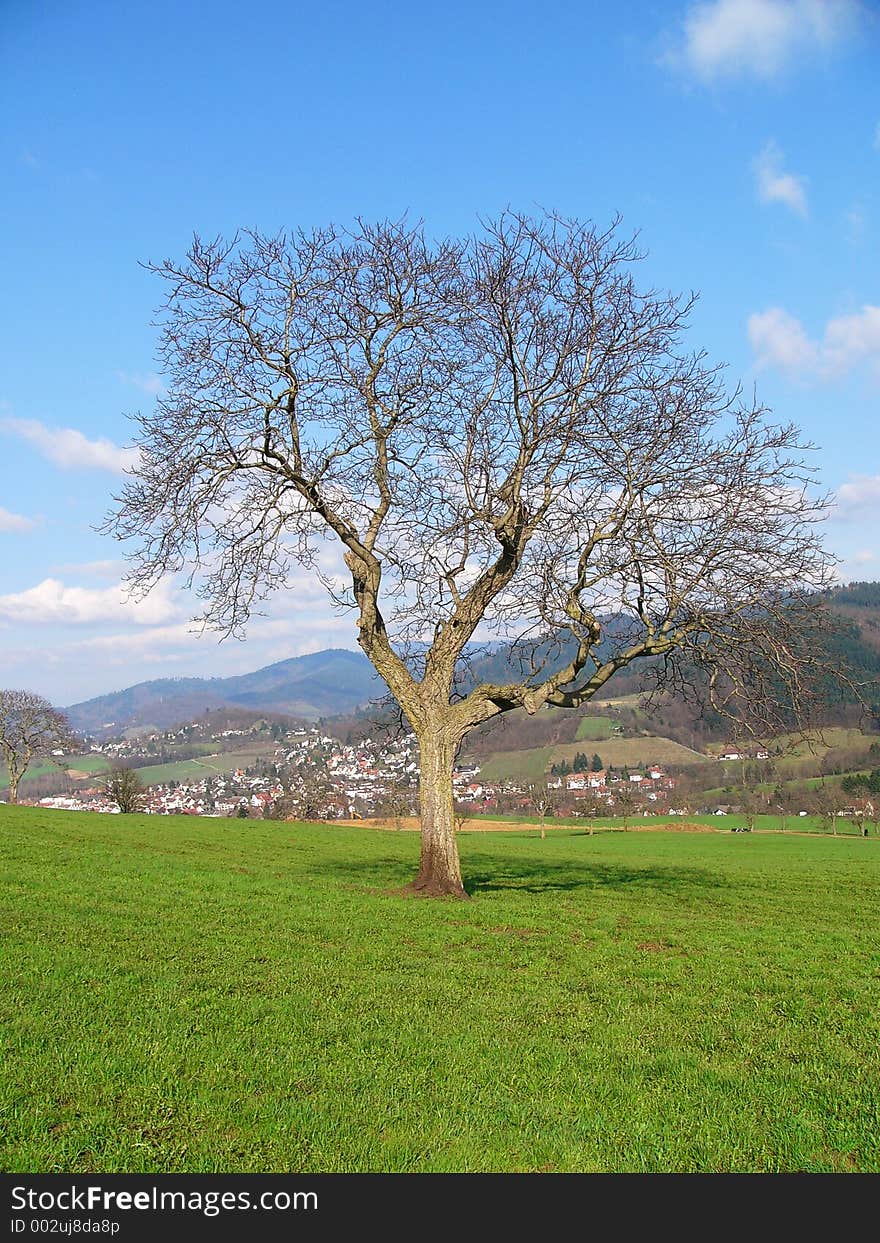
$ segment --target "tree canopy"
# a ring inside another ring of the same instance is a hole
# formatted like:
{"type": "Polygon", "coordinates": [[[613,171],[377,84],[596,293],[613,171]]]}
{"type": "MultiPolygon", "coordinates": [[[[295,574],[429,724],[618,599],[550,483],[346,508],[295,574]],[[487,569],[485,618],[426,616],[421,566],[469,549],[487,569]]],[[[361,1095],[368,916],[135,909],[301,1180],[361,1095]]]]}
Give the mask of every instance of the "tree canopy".
{"type": "Polygon", "coordinates": [[[138,772],[125,764],[113,764],[104,783],[107,796],[116,803],[120,814],[132,814],[143,810],[146,802],[146,791],[138,772]]]}
{"type": "Polygon", "coordinates": [[[76,744],[68,718],[41,696],[26,690],[0,690],[0,747],[9,775],[9,801],[16,803],[19,781],[33,758],[49,756],[55,751],[69,750],[76,744]]]}
{"type": "Polygon", "coordinates": [[[247,231],[230,240],[196,238],[185,260],[151,265],[167,286],[159,354],[168,388],[152,412],[138,416],[140,459],[106,528],[136,543],[131,580],[146,590],[166,574],[185,571],[201,597],[208,625],[240,634],[258,603],[286,586],[295,562],[315,570],[338,602],[356,610],[358,639],[420,739],[422,850],[417,891],[463,894],[453,825],[451,771],[456,750],[470,728],[512,708],[577,707],[633,662],[644,662],[655,694],[668,690],[699,699],[760,733],[808,712],[830,569],[817,528],[824,514],[796,427],[776,424],[682,340],[695,298],[637,288],[634,271],[641,256],[633,238],[577,220],[506,212],[468,238],[430,241],[422,227],[397,222],[269,236],[247,231]],[[516,638],[523,660],[503,681],[465,685],[460,674],[466,644],[489,633],[516,638]],[[324,565],[328,540],[340,544],[346,570],[334,576],[324,565]],[[563,645],[565,661],[546,662],[563,645]]]}

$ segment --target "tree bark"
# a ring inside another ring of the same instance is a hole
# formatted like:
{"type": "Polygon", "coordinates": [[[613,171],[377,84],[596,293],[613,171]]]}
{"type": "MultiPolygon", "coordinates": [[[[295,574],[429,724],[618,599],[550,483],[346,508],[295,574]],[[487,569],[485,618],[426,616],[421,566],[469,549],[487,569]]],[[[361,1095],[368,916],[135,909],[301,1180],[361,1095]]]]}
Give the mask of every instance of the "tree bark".
{"type": "Polygon", "coordinates": [[[420,749],[420,792],[421,848],[419,870],[416,878],[406,889],[413,894],[432,897],[441,896],[468,898],[462,882],[454,815],[452,776],[458,741],[446,731],[425,730],[418,734],[420,749]]]}

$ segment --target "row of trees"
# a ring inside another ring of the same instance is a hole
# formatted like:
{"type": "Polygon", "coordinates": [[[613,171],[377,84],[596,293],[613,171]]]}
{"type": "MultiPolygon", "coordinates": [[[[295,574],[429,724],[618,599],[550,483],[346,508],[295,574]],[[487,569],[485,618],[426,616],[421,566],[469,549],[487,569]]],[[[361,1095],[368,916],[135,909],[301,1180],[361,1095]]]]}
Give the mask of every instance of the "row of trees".
{"type": "Polygon", "coordinates": [[[577,752],[570,766],[565,760],[552,764],[550,770],[551,776],[564,776],[570,773],[581,773],[589,771],[596,772],[602,771],[604,767],[602,759],[596,752],[589,761],[585,753],[577,752]]]}

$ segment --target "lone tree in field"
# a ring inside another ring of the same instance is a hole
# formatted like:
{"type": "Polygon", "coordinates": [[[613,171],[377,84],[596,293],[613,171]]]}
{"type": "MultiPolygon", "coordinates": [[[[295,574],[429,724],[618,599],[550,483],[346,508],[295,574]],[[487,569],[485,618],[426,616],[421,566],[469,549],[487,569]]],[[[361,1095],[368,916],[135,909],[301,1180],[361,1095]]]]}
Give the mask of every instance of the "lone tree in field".
{"type": "Polygon", "coordinates": [[[146,799],[146,792],[140,777],[136,771],[128,766],[119,764],[112,766],[105,782],[105,790],[109,798],[117,804],[120,814],[132,814],[143,810],[146,799]]]}
{"type": "Polygon", "coordinates": [[[55,708],[43,697],[25,690],[0,690],[0,749],[7,768],[9,780],[9,803],[16,803],[19,781],[33,759],[50,756],[55,750],[70,750],[75,744],[73,732],[66,716],[55,708]]]}
{"type": "Polygon", "coordinates": [[[507,711],[584,705],[619,670],[641,661],[653,693],[678,692],[745,720],[756,733],[793,728],[809,707],[821,614],[814,592],[826,585],[828,568],[815,527],[822,514],[795,427],[773,425],[762,409],[724,390],[719,371],[680,344],[693,299],[637,289],[632,272],[640,256],[633,240],[571,220],[506,213],[470,238],[432,243],[420,228],[397,222],[268,237],[249,231],[229,241],[196,239],[184,261],[151,266],[167,285],[159,352],[168,388],[152,413],[138,417],[140,459],[104,529],[137,542],[130,582],[145,589],[167,574],[187,570],[205,603],[204,620],[223,633],[240,633],[257,603],[287,584],[294,561],[322,575],[319,556],[338,541],[348,571],[328,584],[336,599],[356,607],[358,639],[420,741],[421,856],[415,892],[464,896],[456,841],[451,776],[455,754],[468,730],[507,711]],[[523,657],[502,682],[473,684],[461,675],[469,643],[493,635],[515,637],[523,657]]]}

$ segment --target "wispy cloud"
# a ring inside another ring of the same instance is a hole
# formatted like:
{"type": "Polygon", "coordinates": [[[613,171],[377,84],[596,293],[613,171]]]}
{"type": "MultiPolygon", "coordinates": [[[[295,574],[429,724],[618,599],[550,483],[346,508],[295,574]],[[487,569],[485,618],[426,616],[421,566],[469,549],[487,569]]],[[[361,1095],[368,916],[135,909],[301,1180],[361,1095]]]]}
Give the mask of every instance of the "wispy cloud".
{"type": "Polygon", "coordinates": [[[833,318],[827,322],[822,340],[811,340],[801,322],[782,308],[776,307],[751,315],[748,321],[747,330],[759,367],[776,367],[804,379],[817,378],[829,380],[839,377],[866,361],[880,378],[880,306],[865,305],[858,312],[833,318]]]}
{"type": "Polygon", "coordinates": [[[7,532],[22,533],[32,530],[36,525],[34,520],[18,514],[9,511],[4,508],[0,507],[0,532],[7,532]]]}
{"type": "Polygon", "coordinates": [[[668,64],[707,84],[726,79],[749,77],[770,80],[787,70],[800,59],[831,50],[844,41],[859,24],[861,7],[857,0],[710,0],[690,6],[684,17],[672,51],[664,59],[668,64]]]}
{"type": "Polygon", "coordinates": [[[133,600],[119,583],[111,587],[95,589],[69,586],[59,579],[47,578],[25,591],[0,596],[0,616],[10,621],[31,624],[96,624],[123,621],[144,627],[167,623],[181,615],[170,580],[162,580],[144,600],[133,600]]]}
{"type": "Polygon", "coordinates": [[[817,347],[810,341],[806,332],[799,320],[781,308],[775,307],[749,316],[747,329],[750,342],[757,356],[757,363],[760,368],[774,366],[790,372],[810,373],[815,370],[818,356],[817,347]]]}
{"type": "Polygon", "coordinates": [[[0,428],[31,443],[49,460],[63,469],[97,469],[120,473],[133,467],[138,459],[138,450],[123,448],[106,438],[90,439],[74,428],[51,428],[39,421],[5,417],[0,420],[0,428]]]}
{"type": "Polygon", "coordinates": [[[157,396],[165,392],[165,386],[160,376],[155,373],[132,373],[122,370],[117,370],[115,374],[120,382],[126,385],[134,387],[148,395],[157,396]]]}
{"type": "Polygon", "coordinates": [[[110,579],[120,579],[126,568],[126,563],[119,559],[106,559],[84,562],[64,563],[50,567],[50,574],[72,574],[90,577],[110,579]]]}
{"type": "Polygon", "coordinates": [[[861,512],[869,508],[880,507],[880,475],[872,476],[853,476],[849,481],[838,488],[836,494],[837,516],[844,517],[853,516],[857,511],[861,512]]]}
{"type": "Polygon", "coordinates": [[[823,360],[826,370],[834,375],[841,374],[867,358],[880,366],[880,306],[865,305],[859,312],[831,319],[826,327],[823,348],[823,360]]]}
{"type": "MultiPolygon", "coordinates": [[[[157,626],[136,632],[102,635],[84,639],[75,645],[77,649],[117,656],[136,657],[140,659],[158,658],[169,659],[172,653],[179,650],[180,654],[192,653],[194,645],[207,643],[213,647],[219,646],[220,636],[214,631],[208,631],[198,625],[185,621],[177,624],[157,626]]],[[[269,639],[292,635],[294,627],[288,620],[280,619],[264,621],[254,628],[256,634],[249,636],[254,639],[269,639]]],[[[293,654],[288,645],[287,654],[293,654]]]]}
{"type": "Polygon", "coordinates": [[[761,202],[768,203],[780,202],[787,206],[797,214],[805,218],[807,214],[806,183],[803,177],[784,171],[784,157],[776,144],[770,140],[753,162],[758,197],[761,202]]]}

